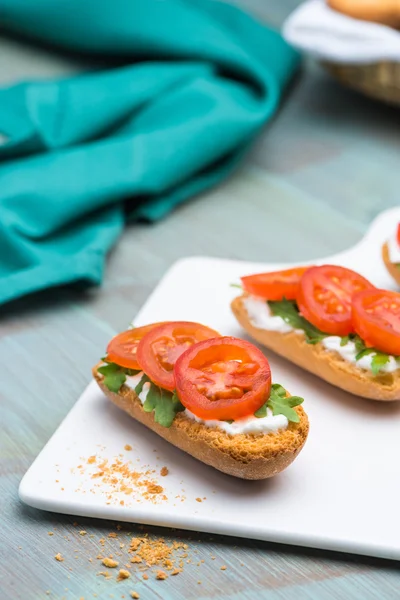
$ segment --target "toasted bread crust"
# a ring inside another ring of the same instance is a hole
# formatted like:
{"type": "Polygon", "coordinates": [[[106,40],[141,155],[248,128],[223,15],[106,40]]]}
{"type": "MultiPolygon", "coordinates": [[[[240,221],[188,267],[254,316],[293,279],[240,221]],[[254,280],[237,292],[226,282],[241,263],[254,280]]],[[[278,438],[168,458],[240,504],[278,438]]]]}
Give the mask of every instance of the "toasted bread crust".
{"type": "Polygon", "coordinates": [[[331,8],[356,19],[384,24],[392,27],[396,27],[400,25],[400,5],[398,0],[328,0],[328,3],[331,8]]]}
{"type": "Polygon", "coordinates": [[[245,294],[234,299],[231,305],[232,310],[239,323],[256,341],[306,370],[318,376],[326,381],[351,393],[365,398],[382,401],[389,401],[400,400],[400,369],[390,373],[384,373],[374,376],[372,372],[361,369],[343,359],[338,353],[326,350],[321,344],[307,344],[304,337],[294,332],[282,333],[257,328],[252,325],[249,318],[243,301],[246,296],[245,294]]]}
{"type": "Polygon", "coordinates": [[[111,392],[103,383],[103,376],[97,372],[100,363],[93,368],[93,376],[103,392],[115,405],[171,443],[201,461],[225,473],[239,478],[255,480],[269,478],[279,473],[289,466],[300,452],[307,438],[309,427],[308,417],[301,406],[295,408],[300,417],[300,422],[296,424],[290,423],[287,429],[276,433],[255,435],[243,434],[231,436],[216,428],[209,428],[186,417],[184,413],[178,413],[169,429],[155,422],[153,414],[144,411],[140,400],[133,390],[123,385],[118,393],[111,392]]]}
{"type": "Polygon", "coordinates": [[[387,269],[389,273],[396,282],[396,283],[400,285],[400,269],[396,263],[392,263],[390,259],[389,252],[389,248],[387,243],[384,243],[382,247],[382,258],[387,269]]]}

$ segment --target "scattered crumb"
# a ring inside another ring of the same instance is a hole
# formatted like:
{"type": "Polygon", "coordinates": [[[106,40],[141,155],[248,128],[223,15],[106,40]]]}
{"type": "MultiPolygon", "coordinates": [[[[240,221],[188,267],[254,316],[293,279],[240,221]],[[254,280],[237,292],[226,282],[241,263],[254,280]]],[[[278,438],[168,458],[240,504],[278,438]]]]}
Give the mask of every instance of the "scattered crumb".
{"type": "Polygon", "coordinates": [[[228,568],[224,565],[220,567],[220,570],[225,570],[228,568]]]}
{"type": "Polygon", "coordinates": [[[116,533],[114,532],[110,532],[108,535],[108,537],[112,538],[116,538],[118,537],[116,533]]]}
{"type": "Polygon", "coordinates": [[[84,530],[80,530],[82,531],[79,531],[79,535],[83,536],[87,534],[88,533],[84,530]]]}
{"type": "Polygon", "coordinates": [[[199,496],[198,498],[196,498],[197,503],[198,502],[202,502],[202,500],[199,496]]]}
{"type": "Polygon", "coordinates": [[[136,591],[131,591],[130,594],[131,598],[133,598],[135,600],[139,600],[140,596],[136,591]]]}
{"type": "Polygon", "coordinates": [[[171,572],[171,576],[175,576],[182,572],[182,569],[178,568],[176,568],[171,572]]]}
{"type": "Polygon", "coordinates": [[[118,575],[117,581],[120,581],[126,579],[130,577],[130,574],[128,570],[124,569],[120,569],[118,575]]]}
{"type": "Polygon", "coordinates": [[[55,534],[51,531],[49,531],[48,534],[49,536],[53,536],[55,534]]]}
{"type": "Polygon", "coordinates": [[[160,472],[160,475],[163,476],[167,476],[169,472],[168,468],[165,466],[163,466],[160,472]]]}
{"type": "Polygon", "coordinates": [[[156,578],[158,580],[165,580],[168,576],[165,572],[160,570],[161,571],[157,571],[156,578]]]}
{"type": "Polygon", "coordinates": [[[149,578],[149,577],[145,572],[142,577],[143,577],[144,580],[148,580],[149,578]]]}
{"type": "Polygon", "coordinates": [[[127,443],[124,447],[124,448],[126,451],[130,451],[132,450],[132,446],[128,444],[127,443]]]}
{"type": "Polygon", "coordinates": [[[147,488],[148,493],[153,494],[158,494],[163,492],[164,490],[162,486],[151,483],[151,484],[148,485],[147,488]]]}
{"type": "Polygon", "coordinates": [[[90,464],[94,464],[96,460],[96,455],[94,455],[90,456],[87,460],[87,463],[90,464]]]}
{"type": "Polygon", "coordinates": [[[142,561],[142,560],[139,556],[135,556],[130,559],[131,564],[132,563],[141,563],[142,561]]]}
{"type": "Polygon", "coordinates": [[[113,578],[112,577],[109,573],[108,571],[101,571],[97,573],[98,576],[102,576],[106,578],[107,579],[113,578]]]}
{"type": "Polygon", "coordinates": [[[202,582],[200,580],[196,583],[200,585],[202,582]]]}
{"type": "Polygon", "coordinates": [[[63,556],[59,553],[57,553],[54,558],[58,561],[60,562],[64,561],[64,560],[63,556]]]}
{"type": "Polygon", "coordinates": [[[102,560],[102,564],[107,567],[109,568],[113,568],[117,567],[119,563],[111,558],[106,557],[102,560]]]}

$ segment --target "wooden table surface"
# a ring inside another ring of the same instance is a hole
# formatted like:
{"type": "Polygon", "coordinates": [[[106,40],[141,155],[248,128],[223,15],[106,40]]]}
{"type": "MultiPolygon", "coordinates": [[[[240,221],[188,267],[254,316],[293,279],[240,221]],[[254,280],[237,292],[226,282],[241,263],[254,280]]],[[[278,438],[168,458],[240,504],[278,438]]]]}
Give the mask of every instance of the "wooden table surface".
{"type": "MultiPolygon", "coordinates": [[[[109,258],[103,287],[82,292],[75,289],[58,289],[20,300],[0,311],[1,412],[0,449],[0,489],[1,523],[0,600],[59,598],[129,598],[129,590],[136,590],[142,599],[189,600],[193,598],[243,600],[263,598],[305,600],[399,598],[400,575],[398,563],[251,541],[181,533],[197,559],[178,576],[158,582],[152,574],[147,582],[136,576],[122,583],[98,577],[99,566],[96,558],[100,538],[115,530],[116,524],[81,518],[74,527],[75,518],[42,512],[23,506],[16,495],[20,479],[90,380],[90,370],[111,335],[130,321],[165,271],[179,258],[193,254],[263,261],[297,261],[327,255],[355,244],[378,211],[398,204],[400,161],[400,112],[373,102],[337,86],[316,64],[307,62],[276,119],[266,129],[245,164],[235,176],[219,188],[193,200],[156,225],[130,225],[109,258]],[[66,559],[61,563],[53,558],[59,551],[66,559]],[[86,536],[77,535],[80,529],[88,531],[86,536]]],[[[32,76],[45,77],[72,72],[83,66],[5,38],[0,40],[0,79],[5,83],[32,76]]],[[[245,5],[267,21],[279,25],[297,1],[242,0],[245,5]]],[[[151,529],[150,535],[175,539],[177,532],[151,529]]],[[[129,529],[133,536],[139,531],[133,524],[129,529]]],[[[378,507],[374,519],[384,507],[378,507]]]]}

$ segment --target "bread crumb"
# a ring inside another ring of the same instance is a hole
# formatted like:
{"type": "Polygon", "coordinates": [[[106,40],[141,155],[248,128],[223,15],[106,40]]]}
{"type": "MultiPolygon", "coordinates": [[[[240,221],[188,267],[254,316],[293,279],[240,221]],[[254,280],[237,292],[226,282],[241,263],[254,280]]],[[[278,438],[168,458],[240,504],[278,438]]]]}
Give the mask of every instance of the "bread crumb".
{"type": "Polygon", "coordinates": [[[198,498],[196,498],[197,503],[198,502],[202,502],[202,500],[199,496],[198,498]]]}
{"type": "Polygon", "coordinates": [[[83,536],[87,534],[88,533],[84,530],[80,530],[82,531],[79,531],[79,535],[83,536]]]}
{"type": "Polygon", "coordinates": [[[167,476],[169,472],[168,468],[165,466],[164,465],[160,471],[160,475],[163,476],[167,476]]]}
{"type": "Polygon", "coordinates": [[[145,572],[142,577],[144,580],[148,580],[149,578],[147,574],[145,572]]]}
{"type": "Polygon", "coordinates": [[[90,456],[87,460],[87,463],[90,464],[94,464],[96,460],[96,455],[94,455],[90,456]]]}
{"type": "Polygon", "coordinates": [[[175,576],[182,572],[182,569],[178,568],[176,568],[171,572],[171,576],[175,576]]]}
{"type": "Polygon", "coordinates": [[[113,578],[112,577],[108,571],[101,571],[98,573],[97,574],[98,577],[99,575],[105,577],[107,579],[113,578]]]}
{"type": "Polygon", "coordinates": [[[60,554],[62,553],[57,553],[54,558],[58,561],[60,562],[64,561],[64,559],[62,555],[60,554]]]}
{"type": "Polygon", "coordinates": [[[163,492],[164,490],[162,486],[152,483],[148,485],[147,488],[148,493],[153,494],[158,494],[163,492]]]}
{"type": "Polygon", "coordinates": [[[161,571],[157,571],[156,578],[158,580],[165,580],[168,576],[165,572],[160,570],[161,571]]]}
{"type": "Polygon", "coordinates": [[[220,570],[225,570],[228,568],[224,565],[220,567],[220,570]]]}
{"type": "Polygon", "coordinates": [[[133,598],[135,600],[139,600],[140,596],[136,591],[131,591],[130,594],[131,598],[133,598]]]}
{"type": "Polygon", "coordinates": [[[51,531],[49,531],[48,534],[49,536],[53,536],[55,534],[51,531]]]}
{"type": "Polygon", "coordinates": [[[141,563],[142,561],[141,557],[135,556],[130,559],[131,564],[132,563],[141,563]]]}
{"type": "Polygon", "coordinates": [[[130,574],[128,570],[124,569],[120,569],[118,575],[117,581],[120,581],[126,579],[130,577],[130,574]]]}
{"type": "Polygon", "coordinates": [[[117,567],[119,563],[111,558],[106,557],[102,560],[102,564],[107,567],[109,568],[113,568],[117,567]]]}
{"type": "Polygon", "coordinates": [[[132,446],[128,444],[127,443],[124,447],[124,448],[126,451],[130,451],[132,450],[132,446]]]}
{"type": "Polygon", "coordinates": [[[109,538],[117,538],[117,534],[114,532],[110,532],[108,535],[109,538]]]}

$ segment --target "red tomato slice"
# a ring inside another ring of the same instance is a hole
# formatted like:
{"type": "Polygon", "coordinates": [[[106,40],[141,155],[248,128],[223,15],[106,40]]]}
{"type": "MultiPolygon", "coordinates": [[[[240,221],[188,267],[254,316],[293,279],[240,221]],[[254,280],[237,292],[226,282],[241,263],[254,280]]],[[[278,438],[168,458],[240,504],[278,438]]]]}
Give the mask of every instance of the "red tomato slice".
{"type": "Polygon", "coordinates": [[[365,289],[374,289],[371,283],[361,275],[344,267],[329,265],[310,268],[301,279],[297,301],[299,309],[303,316],[322,332],[340,336],[347,335],[353,331],[351,312],[351,301],[354,294],[365,289]]]}
{"type": "Polygon", "coordinates": [[[397,240],[399,247],[400,245],[400,223],[398,224],[397,233],[397,240]]]}
{"type": "Polygon", "coordinates": [[[241,277],[242,284],[245,291],[249,293],[271,301],[279,301],[285,298],[289,300],[296,299],[300,281],[302,275],[311,267],[300,267],[284,270],[274,272],[264,273],[241,277]]]}
{"type": "Polygon", "coordinates": [[[237,419],[251,415],[261,407],[269,397],[271,386],[271,373],[269,363],[264,354],[249,342],[232,337],[220,337],[201,342],[193,346],[184,352],[176,362],[174,370],[176,389],[181,402],[189,410],[197,416],[203,419],[213,419],[224,420],[237,419]]]}
{"type": "Polygon", "coordinates": [[[147,333],[139,343],[137,351],[137,359],[141,368],[152,381],[159,386],[171,391],[175,390],[175,383],[173,370],[176,360],[189,348],[198,342],[220,336],[218,332],[200,324],[192,322],[184,322],[175,321],[165,323],[147,333]]]}
{"type": "Polygon", "coordinates": [[[125,331],[115,336],[109,343],[107,349],[107,360],[115,363],[123,367],[137,370],[141,368],[136,360],[137,348],[141,339],[151,330],[163,324],[164,323],[155,323],[125,331]]]}
{"type": "Polygon", "coordinates": [[[368,289],[358,293],[353,297],[352,310],[353,325],[356,332],[363,340],[366,345],[386,353],[396,355],[400,355],[400,293],[377,289],[368,289]]]}

